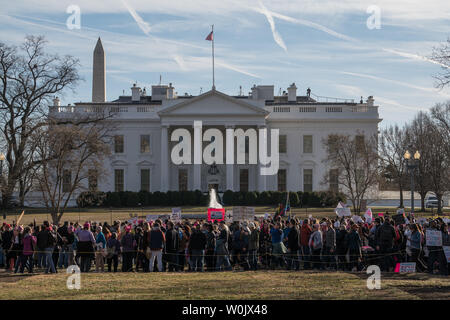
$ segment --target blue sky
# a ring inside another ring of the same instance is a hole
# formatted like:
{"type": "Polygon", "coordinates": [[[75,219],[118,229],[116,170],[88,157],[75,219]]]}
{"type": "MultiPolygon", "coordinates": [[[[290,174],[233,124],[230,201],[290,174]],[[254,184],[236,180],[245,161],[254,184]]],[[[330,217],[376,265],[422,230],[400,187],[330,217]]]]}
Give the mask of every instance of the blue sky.
{"type": "Polygon", "coordinates": [[[274,84],[276,93],[295,81],[299,94],[304,94],[308,86],[315,95],[359,100],[373,94],[383,119],[382,126],[397,123],[401,125],[413,117],[416,111],[427,109],[436,103],[450,99],[450,89],[435,90],[433,75],[439,72],[441,67],[427,60],[433,49],[450,36],[450,0],[371,0],[305,0],[300,1],[284,0],[174,0],[170,1],[150,0],[68,0],[16,0],[2,3],[0,10],[0,40],[9,44],[21,44],[26,34],[45,35],[49,42],[48,52],[74,55],[80,59],[83,80],[74,93],[68,91],[62,98],[63,104],[91,100],[92,54],[96,41],[100,35],[106,53],[107,69],[107,100],[113,100],[124,92],[129,95],[133,81],[146,88],[158,83],[161,74],[163,83],[172,83],[179,95],[186,93],[196,95],[211,89],[211,45],[205,38],[209,34],[211,24],[215,24],[216,80],[217,89],[228,94],[237,95],[240,85],[247,94],[253,84],[274,84]],[[65,11],[71,5],[78,5],[81,11],[81,29],[69,30],[65,24],[70,14],[65,11]],[[366,21],[373,13],[366,10],[373,4],[380,9],[380,29],[368,29],[366,21]]]}

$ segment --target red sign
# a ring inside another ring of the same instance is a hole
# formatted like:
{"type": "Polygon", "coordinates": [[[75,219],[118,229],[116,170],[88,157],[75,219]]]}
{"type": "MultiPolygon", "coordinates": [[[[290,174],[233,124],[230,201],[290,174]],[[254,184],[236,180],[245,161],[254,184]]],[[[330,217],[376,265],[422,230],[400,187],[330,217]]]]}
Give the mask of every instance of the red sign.
{"type": "Polygon", "coordinates": [[[215,221],[213,220],[219,221],[223,221],[225,218],[225,209],[221,208],[208,208],[208,221],[215,221]]]}

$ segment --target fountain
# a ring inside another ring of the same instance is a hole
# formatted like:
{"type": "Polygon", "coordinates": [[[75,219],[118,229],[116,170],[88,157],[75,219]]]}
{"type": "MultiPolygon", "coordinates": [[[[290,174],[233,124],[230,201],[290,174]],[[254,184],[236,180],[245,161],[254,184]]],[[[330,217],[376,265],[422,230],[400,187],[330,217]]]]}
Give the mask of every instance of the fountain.
{"type": "Polygon", "coordinates": [[[208,212],[208,221],[223,221],[225,217],[225,210],[219,202],[218,204],[216,190],[212,187],[209,194],[210,198],[208,212]]]}

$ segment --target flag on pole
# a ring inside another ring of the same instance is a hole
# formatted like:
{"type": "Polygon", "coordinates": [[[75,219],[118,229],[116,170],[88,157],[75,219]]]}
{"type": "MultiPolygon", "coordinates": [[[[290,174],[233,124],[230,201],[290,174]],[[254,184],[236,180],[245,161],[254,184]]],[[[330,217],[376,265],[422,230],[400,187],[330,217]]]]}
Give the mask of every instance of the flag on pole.
{"type": "Polygon", "coordinates": [[[212,41],[213,41],[213,32],[212,30],[208,36],[207,36],[205,40],[212,41]]]}
{"type": "Polygon", "coordinates": [[[290,214],[290,208],[289,195],[289,191],[287,194],[286,204],[283,209],[280,213],[280,216],[285,216],[288,211],[289,211],[289,216],[290,214]]]}
{"type": "Polygon", "coordinates": [[[212,47],[212,77],[213,79],[212,90],[215,90],[215,79],[214,62],[214,25],[211,26],[212,29],[208,36],[207,36],[205,40],[210,41],[211,41],[212,47]]]}

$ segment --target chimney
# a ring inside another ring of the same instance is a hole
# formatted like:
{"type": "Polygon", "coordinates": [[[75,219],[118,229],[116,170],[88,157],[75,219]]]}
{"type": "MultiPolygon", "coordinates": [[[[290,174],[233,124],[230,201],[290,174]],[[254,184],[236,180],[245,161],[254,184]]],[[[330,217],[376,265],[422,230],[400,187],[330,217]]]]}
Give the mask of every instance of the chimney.
{"type": "Polygon", "coordinates": [[[176,96],[174,92],[174,86],[173,88],[172,83],[169,83],[169,87],[167,89],[167,99],[175,99],[176,96]]]}
{"type": "Polygon", "coordinates": [[[141,91],[140,87],[137,87],[136,84],[133,84],[133,87],[131,88],[132,94],[132,100],[133,102],[138,101],[140,101],[141,91]]]}
{"type": "Polygon", "coordinates": [[[296,102],[297,100],[297,96],[296,94],[297,88],[295,84],[296,83],[292,83],[288,88],[288,102],[296,102]]]}
{"type": "Polygon", "coordinates": [[[92,102],[106,102],[106,73],[105,54],[100,37],[99,36],[93,55],[93,71],[92,94],[92,102]]]}
{"type": "Polygon", "coordinates": [[[53,100],[53,106],[56,107],[60,107],[60,99],[57,97],[56,96],[53,100]]]}
{"type": "Polygon", "coordinates": [[[367,100],[367,105],[370,106],[374,106],[374,100],[373,96],[369,96],[367,100]]]}
{"type": "Polygon", "coordinates": [[[253,100],[257,100],[258,98],[258,90],[255,84],[251,89],[251,93],[252,97],[253,100]]]}

